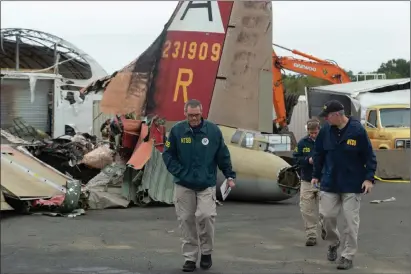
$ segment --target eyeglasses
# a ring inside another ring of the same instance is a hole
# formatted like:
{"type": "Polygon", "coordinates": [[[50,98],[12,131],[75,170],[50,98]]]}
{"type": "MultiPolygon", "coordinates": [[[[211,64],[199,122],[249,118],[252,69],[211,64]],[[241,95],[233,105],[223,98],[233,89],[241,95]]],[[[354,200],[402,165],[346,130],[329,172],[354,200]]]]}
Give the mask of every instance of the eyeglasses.
{"type": "Polygon", "coordinates": [[[197,119],[201,117],[201,114],[187,114],[188,118],[193,119],[193,118],[197,118],[197,119]]]}

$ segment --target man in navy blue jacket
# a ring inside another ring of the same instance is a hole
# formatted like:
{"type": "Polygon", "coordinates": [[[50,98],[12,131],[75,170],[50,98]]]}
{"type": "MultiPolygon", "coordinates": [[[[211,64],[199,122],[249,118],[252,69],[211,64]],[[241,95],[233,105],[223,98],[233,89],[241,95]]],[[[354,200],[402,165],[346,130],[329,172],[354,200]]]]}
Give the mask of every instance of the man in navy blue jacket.
{"type": "Polygon", "coordinates": [[[320,129],[320,124],[318,120],[311,119],[306,123],[308,135],[302,138],[299,142],[293,154],[296,163],[299,167],[301,171],[300,174],[301,179],[300,198],[300,209],[304,223],[306,235],[306,246],[314,246],[317,242],[317,229],[319,220],[318,211],[318,189],[311,184],[313,169],[313,158],[315,141],[320,129]]]}
{"type": "Polygon", "coordinates": [[[350,269],[353,265],[353,259],[357,249],[357,242],[360,219],[359,215],[361,195],[370,192],[373,186],[377,162],[367,133],[359,121],[353,118],[345,116],[343,105],[339,101],[333,100],[326,103],[323,110],[319,115],[329,122],[320,130],[315,143],[315,148],[312,184],[317,185],[320,180],[320,200],[319,207],[322,238],[330,242],[327,256],[329,261],[335,261],[337,257],[337,250],[340,245],[340,236],[337,226],[337,217],[341,208],[347,225],[344,229],[346,233],[345,242],[341,244],[344,247],[337,268],[342,269],[350,269]]]}

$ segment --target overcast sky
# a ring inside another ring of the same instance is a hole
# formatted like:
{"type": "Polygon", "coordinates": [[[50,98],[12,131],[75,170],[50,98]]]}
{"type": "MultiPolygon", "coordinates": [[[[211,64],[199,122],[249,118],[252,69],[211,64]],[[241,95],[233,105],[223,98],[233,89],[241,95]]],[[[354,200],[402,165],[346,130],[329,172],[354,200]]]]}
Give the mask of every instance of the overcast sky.
{"type": "MultiPolygon", "coordinates": [[[[312,2],[282,1],[273,3],[273,39],[274,43],[305,52],[323,59],[331,59],[347,70],[369,72],[377,69],[381,63],[393,58],[410,59],[410,1],[371,1],[365,2],[355,1],[347,2],[322,1],[312,2]]],[[[160,32],[173,11],[177,3],[173,1],[95,2],[74,1],[70,2],[53,1],[47,2],[7,2],[1,1],[1,28],[15,27],[37,29],[64,38],[92,56],[110,73],[129,63],[147,48],[160,32]]],[[[290,53],[277,49],[277,55],[290,55],[290,53]]]]}

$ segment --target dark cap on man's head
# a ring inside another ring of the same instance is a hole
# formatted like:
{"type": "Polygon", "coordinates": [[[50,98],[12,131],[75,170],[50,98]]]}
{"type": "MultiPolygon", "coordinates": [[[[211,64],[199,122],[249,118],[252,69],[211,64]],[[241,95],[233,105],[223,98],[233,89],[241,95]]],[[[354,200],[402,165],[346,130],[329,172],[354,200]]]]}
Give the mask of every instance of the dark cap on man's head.
{"type": "Polygon", "coordinates": [[[343,110],[344,110],[344,107],[342,103],[337,100],[333,100],[326,102],[323,108],[323,109],[319,115],[319,117],[326,117],[329,113],[336,112],[343,110]]]}

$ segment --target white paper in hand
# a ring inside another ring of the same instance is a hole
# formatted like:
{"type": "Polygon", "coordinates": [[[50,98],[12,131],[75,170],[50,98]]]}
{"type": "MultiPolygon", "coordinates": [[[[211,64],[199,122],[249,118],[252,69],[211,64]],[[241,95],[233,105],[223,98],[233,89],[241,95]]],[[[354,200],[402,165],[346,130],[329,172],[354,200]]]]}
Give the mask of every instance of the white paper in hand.
{"type": "Polygon", "coordinates": [[[222,184],[220,188],[220,189],[222,196],[223,202],[229,194],[231,190],[231,186],[230,188],[227,182],[227,180],[225,180],[222,184]]]}

